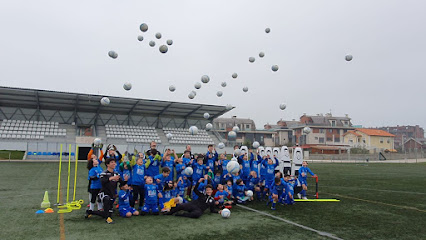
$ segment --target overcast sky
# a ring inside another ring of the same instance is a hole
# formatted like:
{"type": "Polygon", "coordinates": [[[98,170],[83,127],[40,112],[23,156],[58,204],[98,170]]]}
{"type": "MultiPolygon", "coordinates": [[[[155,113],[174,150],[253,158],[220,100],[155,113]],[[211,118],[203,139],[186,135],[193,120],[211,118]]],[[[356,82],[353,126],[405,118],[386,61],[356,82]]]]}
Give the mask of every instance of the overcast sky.
{"type": "Polygon", "coordinates": [[[356,0],[254,1],[243,0],[187,1],[166,0],[158,1],[89,1],[3,0],[0,4],[0,45],[2,49],[0,61],[0,85],[12,87],[31,88],[129,97],[222,105],[231,104],[237,108],[223,117],[235,116],[254,119],[259,129],[266,123],[274,124],[280,119],[298,119],[303,113],[312,114],[332,112],[336,116],[350,115],[353,123],[367,127],[397,125],[420,125],[426,128],[426,77],[425,57],[426,53],[426,1],[416,0],[356,0]],[[188,99],[188,94],[205,73],[212,79],[200,89],[193,100],[188,99]],[[161,54],[157,48],[169,38],[174,42],[166,54],[161,54]],[[124,82],[131,82],[134,88],[127,93],[122,87],[124,82]],[[140,23],[148,23],[149,31],[143,34],[139,29],[140,23]],[[108,57],[108,50],[115,50],[119,55],[115,60],[108,57]],[[164,37],[159,40],[154,38],[155,32],[161,32],[164,37]],[[344,61],[347,53],[354,55],[351,62],[344,61]],[[177,89],[174,93],[169,92],[168,85],[175,85],[177,89]],[[270,67],[276,63],[280,71],[272,72],[270,67]],[[154,39],[157,44],[153,49],[147,44],[154,39]],[[280,102],[288,105],[283,112],[279,108],[280,102]],[[250,56],[256,57],[254,64],[247,61],[250,56]],[[223,90],[223,97],[218,98],[215,93],[223,90]],[[264,58],[257,57],[260,51],[266,52],[264,58]],[[141,43],[137,39],[138,34],[145,38],[141,43]],[[239,74],[236,80],[230,76],[235,72],[239,74]],[[242,90],[244,85],[250,89],[246,94],[242,90]],[[220,86],[222,81],[228,82],[226,88],[220,86]],[[267,26],[272,30],[269,34],[264,33],[267,26]]]}

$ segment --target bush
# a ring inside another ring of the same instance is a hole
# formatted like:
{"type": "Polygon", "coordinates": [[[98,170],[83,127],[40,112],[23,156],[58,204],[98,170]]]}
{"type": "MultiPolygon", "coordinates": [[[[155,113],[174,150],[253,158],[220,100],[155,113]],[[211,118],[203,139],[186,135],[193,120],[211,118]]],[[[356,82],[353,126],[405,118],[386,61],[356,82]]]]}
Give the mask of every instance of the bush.
{"type": "Polygon", "coordinates": [[[368,150],[364,148],[351,148],[350,151],[351,154],[369,154],[369,150],[368,150]]]}

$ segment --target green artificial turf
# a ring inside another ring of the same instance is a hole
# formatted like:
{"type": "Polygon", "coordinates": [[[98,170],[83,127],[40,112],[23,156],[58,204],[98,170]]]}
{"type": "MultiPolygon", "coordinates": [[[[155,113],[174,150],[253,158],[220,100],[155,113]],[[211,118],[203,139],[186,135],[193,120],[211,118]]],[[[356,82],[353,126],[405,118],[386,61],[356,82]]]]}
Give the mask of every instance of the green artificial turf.
{"type": "Polygon", "coordinates": [[[22,160],[25,153],[25,151],[14,151],[4,150],[0,150],[0,159],[5,159],[22,160]]]}
{"type": "MultiPolygon", "coordinates": [[[[277,210],[273,211],[263,202],[249,203],[247,206],[306,226],[321,231],[327,232],[344,239],[424,239],[426,231],[426,164],[371,164],[367,165],[355,164],[321,164],[317,163],[308,165],[319,177],[319,198],[338,198],[342,202],[298,202],[292,206],[277,206],[277,210]]],[[[64,215],[65,239],[199,239],[203,238],[232,239],[327,239],[327,237],[251,211],[234,207],[230,219],[223,219],[217,214],[206,213],[199,219],[189,219],[172,216],[142,216],[125,219],[114,215],[115,224],[107,225],[101,218],[94,216],[90,219],[84,219],[84,210],[88,200],[87,187],[87,169],[81,163],[78,168],[77,199],[83,199],[85,203],[83,208],[64,215]]],[[[56,197],[58,174],[58,163],[15,163],[1,162],[0,209],[1,213],[0,232],[0,239],[60,239],[60,215],[56,213],[35,215],[44,196],[44,191],[48,190],[51,204],[56,203],[56,197]]],[[[65,161],[62,165],[62,188],[63,198],[66,199],[67,165],[65,161]]],[[[72,199],[74,164],[72,164],[70,199],[72,199]]],[[[315,186],[310,180],[310,194],[315,186]]]]}

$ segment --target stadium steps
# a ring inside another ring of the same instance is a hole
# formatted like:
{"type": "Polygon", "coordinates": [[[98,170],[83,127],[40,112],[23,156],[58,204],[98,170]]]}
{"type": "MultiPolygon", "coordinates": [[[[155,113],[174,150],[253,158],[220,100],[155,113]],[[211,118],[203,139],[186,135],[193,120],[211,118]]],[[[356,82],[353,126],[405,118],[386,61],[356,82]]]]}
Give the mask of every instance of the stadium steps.
{"type": "Polygon", "coordinates": [[[164,132],[163,129],[159,129],[158,128],[154,129],[156,130],[159,137],[160,137],[161,143],[163,146],[170,145],[169,141],[168,141],[167,137],[166,137],[164,132]]]}
{"type": "Polygon", "coordinates": [[[76,127],[72,125],[66,124],[59,124],[59,128],[66,129],[66,142],[71,143],[75,143],[76,141],[76,127]]]}
{"type": "Polygon", "coordinates": [[[207,131],[208,134],[214,142],[215,144],[216,145],[221,142],[219,138],[215,135],[213,131],[207,131]]]}
{"type": "Polygon", "coordinates": [[[105,126],[96,126],[96,137],[100,138],[103,142],[105,142],[107,138],[106,131],[106,130],[105,126]]]}

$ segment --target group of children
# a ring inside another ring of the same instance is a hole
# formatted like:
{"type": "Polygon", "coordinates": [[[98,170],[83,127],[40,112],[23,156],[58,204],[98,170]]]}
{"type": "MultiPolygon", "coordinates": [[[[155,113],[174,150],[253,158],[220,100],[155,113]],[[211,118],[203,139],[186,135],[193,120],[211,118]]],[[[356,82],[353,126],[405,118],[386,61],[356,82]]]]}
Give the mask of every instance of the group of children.
{"type": "MultiPolygon", "coordinates": [[[[203,205],[199,198],[213,200],[211,205],[218,209],[231,208],[233,204],[244,204],[255,199],[272,205],[271,209],[276,210],[276,204],[290,205],[294,203],[294,194],[306,199],[307,181],[307,174],[315,175],[307,166],[307,162],[303,162],[303,166],[299,170],[299,177],[293,178],[287,174],[283,176],[281,172],[275,170],[278,164],[278,159],[274,159],[269,156],[254,156],[252,150],[228,160],[225,153],[218,155],[213,145],[209,145],[206,155],[192,156],[190,150],[185,150],[184,154],[179,158],[173,150],[168,149],[161,155],[151,144],[151,149],[145,153],[139,153],[133,161],[119,159],[115,149],[107,149],[109,157],[104,159],[106,170],[102,170],[101,166],[102,159],[92,154],[88,162],[89,176],[89,195],[90,201],[89,208],[86,212],[86,219],[94,214],[104,217],[107,223],[113,223],[111,217],[115,198],[119,211],[119,215],[123,217],[130,217],[134,215],[159,214],[170,214],[180,210],[193,211],[186,214],[182,214],[178,216],[200,217],[205,208],[196,206],[203,205]],[[227,166],[230,161],[238,161],[240,167],[239,171],[228,172],[227,166]],[[120,183],[118,193],[116,186],[120,183]],[[193,171],[187,170],[190,166],[193,171]],[[97,211],[94,210],[97,202],[97,211]]],[[[219,212],[212,208],[211,212],[219,212]]]]}

